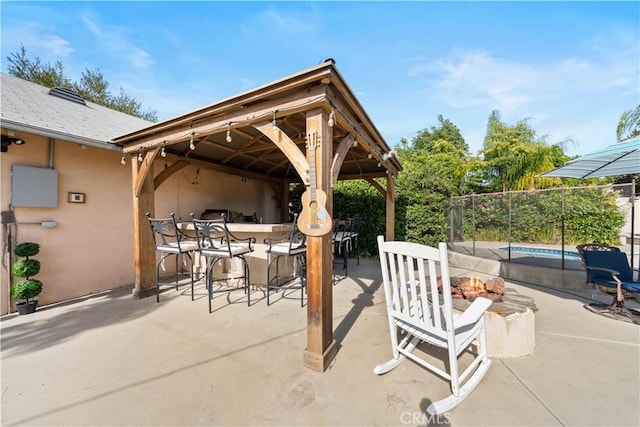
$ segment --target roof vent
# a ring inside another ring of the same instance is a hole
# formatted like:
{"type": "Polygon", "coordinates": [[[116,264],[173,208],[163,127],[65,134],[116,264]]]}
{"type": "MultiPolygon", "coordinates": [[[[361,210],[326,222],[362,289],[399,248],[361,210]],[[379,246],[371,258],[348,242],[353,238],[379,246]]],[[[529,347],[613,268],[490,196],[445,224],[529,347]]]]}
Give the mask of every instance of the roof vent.
{"type": "Polygon", "coordinates": [[[69,89],[60,87],[55,87],[57,88],[50,89],[49,94],[63,99],[83,105],[86,105],[86,101],[76,93],[69,89]]]}

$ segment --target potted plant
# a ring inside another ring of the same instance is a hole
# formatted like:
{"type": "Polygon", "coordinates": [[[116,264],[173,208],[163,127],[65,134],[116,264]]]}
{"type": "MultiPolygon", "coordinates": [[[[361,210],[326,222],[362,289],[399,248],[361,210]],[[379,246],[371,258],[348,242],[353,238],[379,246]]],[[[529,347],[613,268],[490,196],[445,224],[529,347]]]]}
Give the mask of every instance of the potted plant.
{"type": "Polygon", "coordinates": [[[42,283],[38,280],[30,278],[40,272],[40,261],[29,258],[39,253],[39,245],[31,242],[17,244],[14,251],[15,256],[24,258],[17,261],[12,265],[12,275],[25,279],[14,284],[11,288],[11,295],[15,300],[24,300],[16,303],[16,307],[20,315],[32,313],[36,310],[38,300],[34,298],[40,294],[42,290],[42,283]]]}

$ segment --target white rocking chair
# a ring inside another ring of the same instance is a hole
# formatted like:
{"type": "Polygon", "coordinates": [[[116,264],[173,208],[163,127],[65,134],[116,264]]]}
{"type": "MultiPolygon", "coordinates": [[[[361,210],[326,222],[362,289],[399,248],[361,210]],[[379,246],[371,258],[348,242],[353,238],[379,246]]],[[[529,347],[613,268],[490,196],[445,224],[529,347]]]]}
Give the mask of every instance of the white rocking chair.
{"type": "Polygon", "coordinates": [[[420,244],[405,242],[385,242],[383,236],[377,236],[393,354],[393,359],[375,367],[374,373],[381,375],[394,369],[407,357],[448,380],[453,394],[433,403],[426,410],[433,415],[448,411],[464,400],[482,379],[491,364],[487,354],[487,343],[484,320],[484,314],[493,301],[479,296],[461,315],[453,312],[446,243],[440,243],[438,249],[420,244]],[[448,350],[448,372],[433,365],[413,352],[421,341],[448,350]],[[459,375],[458,358],[472,343],[477,349],[477,355],[465,370],[459,375]],[[438,263],[441,277],[442,295],[438,291],[438,263]],[[405,335],[399,343],[399,331],[405,335]]]}

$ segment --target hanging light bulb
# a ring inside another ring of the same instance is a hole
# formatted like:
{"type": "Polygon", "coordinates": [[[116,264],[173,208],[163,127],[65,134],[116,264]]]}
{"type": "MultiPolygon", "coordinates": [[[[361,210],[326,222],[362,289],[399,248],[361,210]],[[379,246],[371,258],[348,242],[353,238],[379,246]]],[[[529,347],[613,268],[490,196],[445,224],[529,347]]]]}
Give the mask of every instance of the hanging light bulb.
{"type": "Polygon", "coordinates": [[[138,162],[142,162],[143,160],[143,158],[142,151],[140,151],[137,157],[138,162]]]}
{"type": "Polygon", "coordinates": [[[195,150],[196,147],[195,146],[193,137],[194,133],[192,131],[189,144],[189,148],[191,151],[195,150]]]}
{"type": "Polygon", "coordinates": [[[273,113],[272,126],[274,129],[277,128],[276,117],[276,112],[275,109],[273,113]]]}
{"type": "Polygon", "coordinates": [[[230,121],[228,124],[228,128],[226,136],[226,141],[229,143],[233,142],[232,141],[232,139],[230,129],[230,121]]]}
{"type": "Polygon", "coordinates": [[[369,158],[367,159],[372,159],[372,157],[373,157],[371,153],[369,153],[367,157],[369,158]]]}
{"type": "Polygon", "coordinates": [[[353,147],[357,147],[358,146],[358,142],[355,136],[353,137],[353,141],[352,145],[353,147]]]}
{"type": "Polygon", "coordinates": [[[166,155],[165,146],[163,145],[161,149],[160,155],[162,156],[160,157],[164,157],[162,158],[166,157],[166,155]]]}
{"type": "Polygon", "coordinates": [[[333,108],[329,116],[328,121],[327,123],[329,127],[333,127],[335,123],[335,114],[333,110],[333,108]]]}
{"type": "Polygon", "coordinates": [[[123,154],[120,162],[123,166],[124,165],[126,164],[126,160],[124,154],[123,154]]]}
{"type": "Polygon", "coordinates": [[[381,167],[381,163],[378,163],[377,166],[379,169],[381,167]]]}

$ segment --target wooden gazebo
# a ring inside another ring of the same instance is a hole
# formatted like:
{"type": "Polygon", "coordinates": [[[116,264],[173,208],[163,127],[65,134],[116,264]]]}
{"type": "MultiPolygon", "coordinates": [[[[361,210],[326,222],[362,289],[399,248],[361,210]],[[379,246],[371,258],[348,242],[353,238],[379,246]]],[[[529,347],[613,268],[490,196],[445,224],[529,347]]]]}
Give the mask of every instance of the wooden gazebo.
{"type": "MultiPolygon", "coordinates": [[[[125,154],[142,158],[141,162],[131,161],[132,171],[134,222],[135,298],[142,298],[155,293],[155,252],[145,213],[154,211],[154,191],[169,177],[186,166],[191,165],[268,182],[280,200],[282,221],[287,220],[290,184],[297,182],[326,195],[326,211],[331,215],[333,204],[332,189],[338,179],[365,179],[386,198],[386,238],[394,239],[394,180],[402,167],[331,60],[255,89],[117,138],[113,141],[122,146],[125,154]],[[172,162],[158,173],[154,173],[154,161],[162,150],[168,155],[162,160],[172,162]],[[386,177],[386,189],[373,178],[386,177]],[[316,161],[310,168],[310,158],[316,161]]],[[[305,366],[317,371],[324,371],[336,353],[332,321],[332,275],[333,269],[331,233],[321,235],[311,231],[308,238],[307,270],[308,304],[307,346],[303,358],[305,366]]]]}

